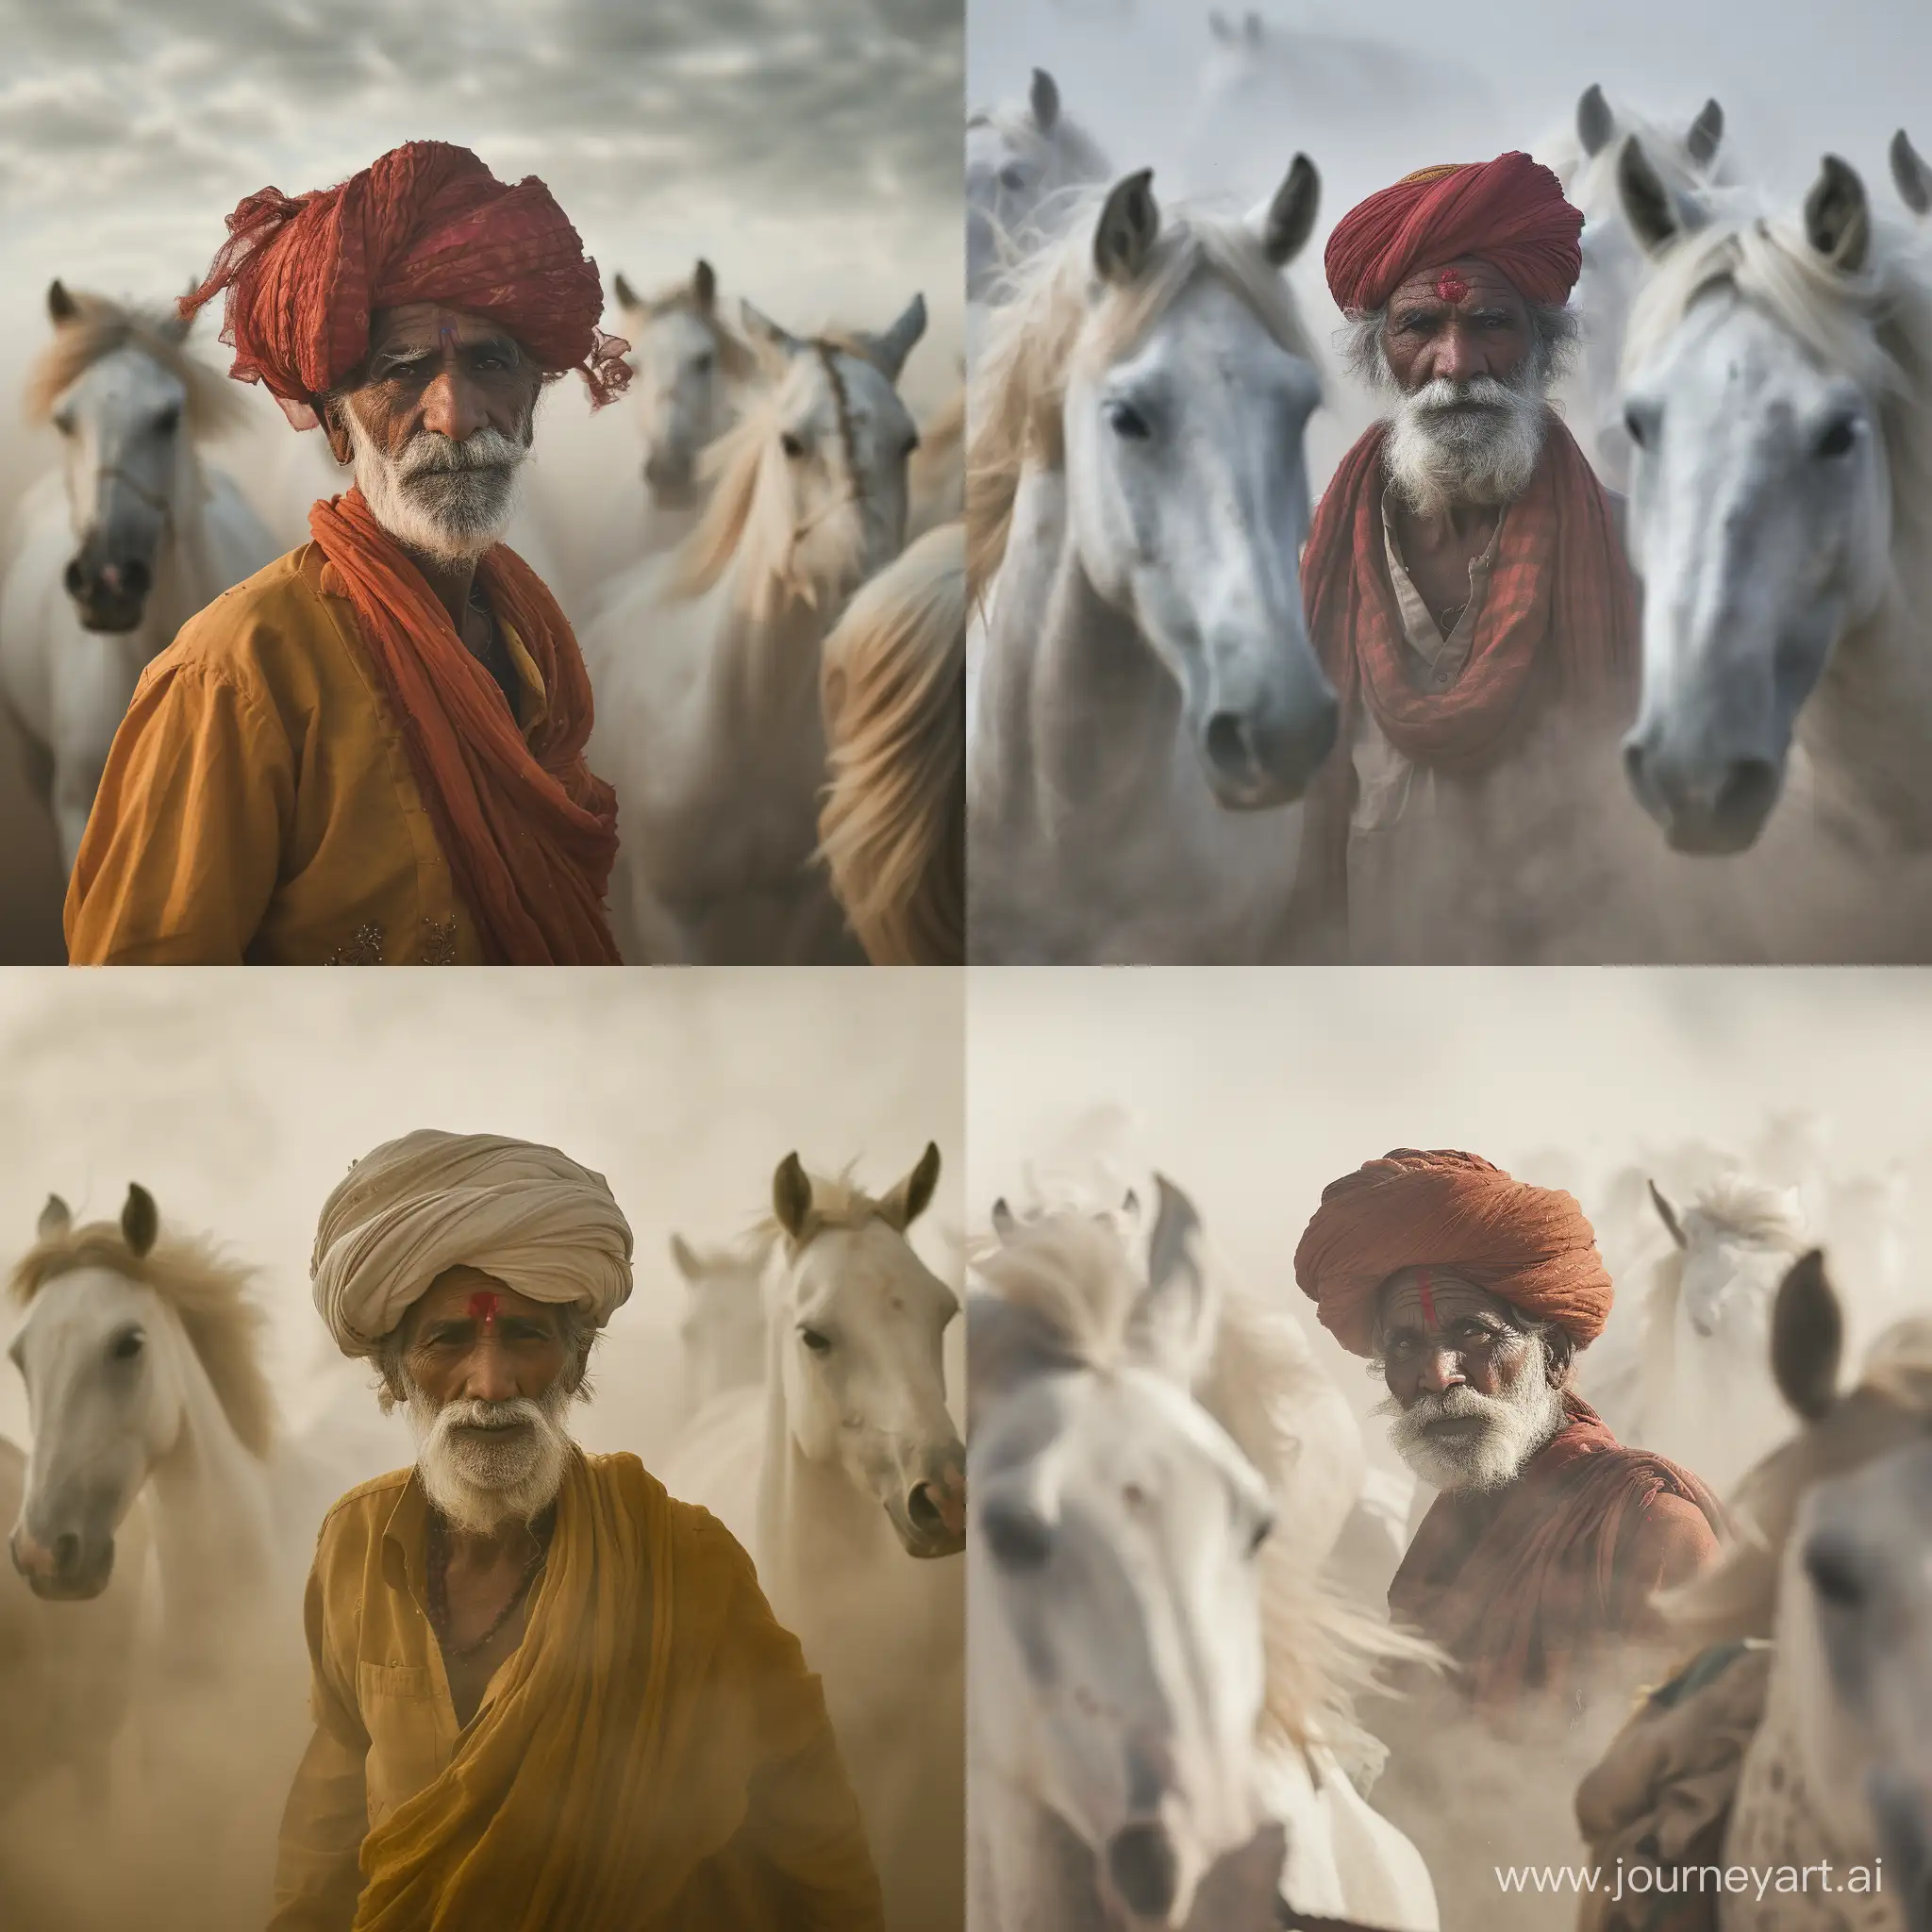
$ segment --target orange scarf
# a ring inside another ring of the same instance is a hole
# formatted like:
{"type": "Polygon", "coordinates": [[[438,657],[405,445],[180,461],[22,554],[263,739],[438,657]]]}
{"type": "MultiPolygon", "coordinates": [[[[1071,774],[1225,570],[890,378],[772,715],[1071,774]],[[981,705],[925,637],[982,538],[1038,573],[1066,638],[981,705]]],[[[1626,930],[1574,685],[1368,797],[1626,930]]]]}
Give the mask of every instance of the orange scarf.
{"type": "Polygon", "coordinates": [[[1624,724],[1634,715],[1641,639],[1636,584],[1618,538],[1607,494],[1566,426],[1551,415],[1539,465],[1524,494],[1509,507],[1466,668],[1446,692],[1419,691],[1409,675],[1400,610],[1388,574],[1382,508],[1386,424],[1372,427],[1345,455],[1315,511],[1302,566],[1308,635],[1342,706],[1339,743],[1309,790],[1297,897],[1302,918],[1320,924],[1346,907],[1346,862],[1355,774],[1349,750],[1364,705],[1392,746],[1410,761],[1463,777],[1501,763],[1530,717],[1532,687],[1585,716],[1624,724]]]}
{"type": "Polygon", "coordinates": [[[376,523],[358,489],[310,508],[310,533],[343,583],[379,684],[399,722],[409,762],[457,887],[492,962],[521,965],[621,963],[604,905],[617,844],[615,791],[591,773],[582,754],[593,722],[591,691],[576,639],[553,595],[522,559],[501,543],[484,554],[477,577],[495,613],[516,632],[541,675],[550,709],[533,742],[526,743],[494,678],[463,643],[448,612],[395,541],[376,523]]]}

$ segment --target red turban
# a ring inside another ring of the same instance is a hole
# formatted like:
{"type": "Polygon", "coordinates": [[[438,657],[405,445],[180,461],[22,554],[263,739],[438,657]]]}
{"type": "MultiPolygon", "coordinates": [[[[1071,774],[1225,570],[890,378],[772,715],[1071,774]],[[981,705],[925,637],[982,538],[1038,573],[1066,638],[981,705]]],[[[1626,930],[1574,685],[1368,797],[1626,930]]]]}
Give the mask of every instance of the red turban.
{"type": "Polygon", "coordinates": [[[604,299],[598,271],[546,186],[534,176],[507,187],[469,150],[440,142],[414,142],[392,150],[339,186],[291,198],[270,187],[245,198],[227,218],[228,238],[201,286],[178,305],[186,317],[225,290],[229,291],[222,340],[237,351],[231,375],[263,383],[305,427],[319,398],[357,367],[368,354],[372,316],[379,308],[427,301],[490,317],[508,331],[548,375],[580,370],[596,408],[610,400],[628,381],[623,343],[598,330],[604,299]]]}
{"type": "Polygon", "coordinates": [[[1412,1265],[1446,1267],[1537,1320],[1554,1322],[1584,1347],[1600,1334],[1610,1309],[1613,1285],[1595,1245],[1594,1232],[1576,1200],[1567,1192],[1519,1182],[1486,1160],[1462,1151],[1398,1149],[1329,1185],[1296,1250],[1295,1280],[1316,1304],[1319,1319],[1351,1353],[1372,1354],[1375,1291],[1393,1274],[1412,1265]]]}
{"type": "Polygon", "coordinates": [[[1583,214],[1566,201],[1557,175],[1522,152],[1507,152],[1491,162],[1424,169],[1360,203],[1335,226],[1325,249],[1324,267],[1330,291],[1344,312],[1366,313],[1381,308],[1407,275],[1418,268],[1471,257],[1490,262],[1531,303],[1553,306],[1564,302],[1580,275],[1583,214]]]}

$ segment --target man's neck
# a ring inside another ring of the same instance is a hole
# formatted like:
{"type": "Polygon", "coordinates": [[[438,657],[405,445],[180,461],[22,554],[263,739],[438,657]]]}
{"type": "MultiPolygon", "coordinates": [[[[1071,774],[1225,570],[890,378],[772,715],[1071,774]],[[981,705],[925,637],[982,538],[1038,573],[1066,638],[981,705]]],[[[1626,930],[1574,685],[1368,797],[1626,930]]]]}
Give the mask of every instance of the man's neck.
{"type": "Polygon", "coordinates": [[[486,1532],[469,1531],[445,1523],[445,1534],[452,1560],[465,1570],[485,1571],[500,1566],[520,1566],[529,1561],[541,1540],[531,1524],[512,1519],[486,1532]]]}
{"type": "Polygon", "coordinates": [[[431,557],[405,545],[399,545],[418,570],[447,611],[459,634],[463,634],[476,575],[476,558],[467,558],[456,561],[431,557]]]}
{"type": "Polygon", "coordinates": [[[1394,506],[1397,527],[1404,551],[1461,551],[1486,543],[1498,523],[1504,507],[1492,504],[1452,505],[1425,516],[1413,511],[1398,497],[1394,506]]]}

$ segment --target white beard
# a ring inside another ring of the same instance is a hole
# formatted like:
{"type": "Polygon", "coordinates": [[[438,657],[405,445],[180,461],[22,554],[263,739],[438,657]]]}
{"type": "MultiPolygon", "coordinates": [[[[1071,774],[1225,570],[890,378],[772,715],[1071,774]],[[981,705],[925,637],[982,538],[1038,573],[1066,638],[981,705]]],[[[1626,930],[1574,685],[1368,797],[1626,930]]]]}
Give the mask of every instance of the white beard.
{"type": "Polygon", "coordinates": [[[529,1523],[556,1499],[573,1445],[562,1421],[572,1397],[560,1379],[540,1399],[519,1398],[498,1404],[459,1398],[439,1407],[413,1383],[409,1388],[408,1417],[418,1449],[417,1469],[429,1500],[455,1529],[486,1536],[513,1522],[529,1523]],[[481,1432],[485,1427],[524,1423],[527,1428],[497,1435],[481,1432]]]}
{"type": "Polygon", "coordinates": [[[1439,379],[1405,396],[1391,422],[1383,451],[1387,474],[1399,497],[1420,517],[1437,516],[1453,508],[1506,505],[1518,499],[1527,488],[1542,451],[1548,419],[1541,385],[1533,379],[1509,383],[1483,375],[1460,385],[1439,379]]]}
{"type": "Polygon", "coordinates": [[[501,539],[514,509],[518,478],[529,446],[493,428],[481,429],[460,444],[432,430],[418,431],[393,458],[373,441],[350,408],[342,411],[350,433],[357,484],[377,523],[405,548],[447,565],[474,561],[501,539]]]}
{"type": "Polygon", "coordinates": [[[1375,1413],[1391,1417],[1391,1442],[1417,1478],[1442,1491],[1484,1491],[1503,1488],[1517,1478],[1527,1461],[1551,1440],[1564,1422],[1561,1392],[1549,1383],[1539,1341],[1536,1360],[1527,1363],[1509,1393],[1489,1398],[1464,1384],[1437,1395],[1424,1394],[1406,1409],[1392,1396],[1376,1406],[1375,1413]],[[1426,1424],[1450,1417],[1480,1419],[1486,1426],[1475,1436],[1456,1441],[1432,1435],[1426,1424]]]}

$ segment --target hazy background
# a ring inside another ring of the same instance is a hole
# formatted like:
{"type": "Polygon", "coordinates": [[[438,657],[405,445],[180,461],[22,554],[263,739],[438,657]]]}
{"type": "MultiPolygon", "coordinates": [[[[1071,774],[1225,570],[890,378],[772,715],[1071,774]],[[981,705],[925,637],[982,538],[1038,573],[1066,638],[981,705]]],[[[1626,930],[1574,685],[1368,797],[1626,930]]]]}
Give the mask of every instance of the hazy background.
{"type": "MultiPolygon", "coordinates": [[[[291,193],[336,183],[405,139],[436,138],[473,147],[501,178],[541,175],[577,226],[609,290],[619,270],[641,291],[688,276],[697,255],[712,261],[732,315],[742,293],[798,331],[835,322],[879,329],[922,291],[932,321],[903,382],[917,416],[938,408],[956,386],[962,318],[961,0],[471,0],[453,8],[403,0],[0,0],[0,553],[20,491],[56,461],[56,433],[22,425],[17,403],[28,364],[45,340],[48,281],[159,305],[205,273],[239,199],[269,183],[291,193]]],[[[591,419],[579,379],[568,376],[546,392],[531,476],[537,509],[574,575],[600,575],[642,511],[637,432],[622,402],[591,419]]],[[[58,959],[58,880],[42,815],[21,791],[10,738],[0,745],[2,959],[58,959]]],[[[213,453],[266,498],[291,430],[258,388],[254,429],[213,453]]],[[[201,352],[226,369],[214,310],[195,329],[201,352]]]]}
{"type": "MultiPolygon", "coordinates": [[[[673,1229],[703,1247],[730,1240],[769,1208],[772,1171],[795,1147],[809,1170],[832,1173],[857,1160],[860,1180],[883,1190],[937,1140],[944,1160],[935,1208],[912,1232],[930,1266],[957,1277],[946,1231],[960,1228],[964,1035],[961,976],[949,971],[432,974],[234,973],[157,970],[134,974],[0,973],[0,1252],[7,1265],[28,1246],[46,1195],[58,1191],[81,1218],[118,1217],[130,1180],[155,1194],[164,1224],[212,1235],[260,1273],[257,1295],[270,1315],[271,1373],[291,1433],[329,1408],[351,1420],[376,1415],[370,1371],[339,1357],[309,1299],[308,1262],[319,1208],[352,1161],[383,1141],[419,1126],[506,1133],[547,1142],[606,1176],[636,1236],[636,1288],[595,1355],[596,1400],[573,1411],[573,1426],[591,1447],[662,1451],[681,1379],[676,1335],[686,1293],[666,1249],[673,1229]]],[[[0,1364],[0,1435],[28,1438],[20,1376],[0,1364]]],[[[21,1316],[0,1304],[0,1347],[21,1316]]]]}
{"type": "MultiPolygon", "coordinates": [[[[1394,969],[1359,970],[983,971],[969,985],[968,1225],[979,1231],[997,1194],[1025,1191],[1024,1164],[1074,1142],[1113,1141],[1171,1176],[1196,1201],[1208,1237],[1248,1284],[1303,1315],[1324,1360],[1364,1408],[1380,1391],[1322,1330],[1292,1278],[1292,1253],[1326,1183],[1395,1147],[1457,1147],[1478,1153],[1524,1178],[1572,1188],[1597,1217],[1615,1170],[1643,1162],[1669,1183],[1673,1149],[1695,1141],[1741,1158],[1774,1117],[1801,1115],[1840,1174],[1878,1177],[1902,1169],[1908,1260],[1932,1163],[1932,973],[1878,970],[1394,969]]],[[[1628,1301],[1645,1283],[1623,1279],[1618,1292],[1628,1301]]]]}

